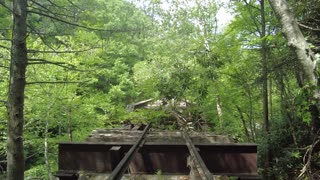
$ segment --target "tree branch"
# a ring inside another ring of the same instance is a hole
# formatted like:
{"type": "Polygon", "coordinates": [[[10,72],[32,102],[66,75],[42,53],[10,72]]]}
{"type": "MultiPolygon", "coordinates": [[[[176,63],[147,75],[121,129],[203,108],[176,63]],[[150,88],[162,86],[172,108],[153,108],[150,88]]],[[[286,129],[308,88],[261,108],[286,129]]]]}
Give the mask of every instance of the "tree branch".
{"type": "Polygon", "coordinates": [[[0,65],[0,67],[4,68],[9,70],[10,68],[6,66],[0,65]]]}
{"type": "Polygon", "coordinates": [[[247,0],[244,0],[244,1],[246,5],[251,7],[259,11],[261,10],[261,9],[257,7],[252,5],[253,4],[248,3],[247,0]]]}
{"type": "Polygon", "coordinates": [[[82,50],[76,50],[72,51],[74,50],[66,51],[62,51],[50,50],[52,51],[48,50],[28,50],[28,53],[58,53],[56,54],[63,53],[76,53],[89,51],[91,50],[101,48],[99,47],[95,47],[91,48],[82,50]]]}
{"type": "Polygon", "coordinates": [[[72,67],[76,67],[74,65],[62,62],[49,61],[45,59],[34,59],[30,58],[32,59],[28,59],[28,61],[32,61],[34,63],[27,63],[30,64],[47,64],[62,65],[64,64],[72,67]]]}
{"type": "Polygon", "coordinates": [[[0,41],[11,41],[11,39],[7,38],[4,38],[0,39],[0,41]]]}
{"type": "Polygon", "coordinates": [[[3,57],[5,56],[0,56],[0,58],[1,58],[6,61],[10,62],[11,60],[12,59],[6,58],[3,57]]]}
{"type": "Polygon", "coordinates": [[[36,1],[30,0],[39,7],[41,8],[33,7],[32,8],[32,9],[37,10],[41,12],[45,12],[50,13],[53,15],[58,16],[62,16],[74,18],[74,17],[69,15],[57,13],[52,11],[39,3],[35,2],[36,1]]]}
{"type": "MultiPolygon", "coordinates": [[[[4,104],[6,107],[8,102],[5,100],[0,100],[0,102],[4,104]]],[[[0,162],[1,164],[1,160],[0,162]]]]}
{"type": "Polygon", "coordinates": [[[63,6],[58,5],[54,3],[50,0],[47,0],[50,4],[54,6],[60,8],[58,9],[62,9],[69,10],[63,6]]]}
{"type": "Polygon", "coordinates": [[[276,71],[278,69],[282,68],[284,66],[289,65],[297,62],[293,61],[295,60],[289,59],[287,59],[275,65],[270,67],[268,71],[268,73],[270,73],[276,71]]]}
{"type": "Polygon", "coordinates": [[[0,48],[4,48],[5,49],[10,50],[10,48],[2,45],[0,43],[0,48]]]}
{"type": "Polygon", "coordinates": [[[80,10],[84,11],[86,9],[81,8],[73,3],[71,0],[67,0],[70,4],[80,10]]]}
{"type": "Polygon", "coordinates": [[[30,29],[32,34],[32,31],[34,33],[38,35],[38,36],[45,45],[52,50],[56,50],[52,47],[46,42],[44,37],[41,36],[43,35],[41,35],[36,31],[34,30],[32,26],[28,25],[27,25],[30,29]]]}
{"type": "Polygon", "coordinates": [[[37,82],[27,82],[26,85],[39,84],[71,84],[82,83],[89,82],[87,81],[37,81],[39,82],[35,81],[37,82]]]}
{"type": "MultiPolygon", "coordinates": [[[[252,12],[251,8],[249,8],[250,17],[255,25],[256,27],[256,29],[260,36],[262,34],[260,29],[257,23],[255,18],[253,17],[255,17],[252,12]]],[[[247,0],[244,0],[245,4],[250,7],[255,7],[253,6],[249,3],[248,4],[247,0]]],[[[254,8],[257,9],[260,11],[260,9],[258,8],[254,8]]]]}
{"type": "Polygon", "coordinates": [[[31,58],[27,60],[29,61],[33,61],[31,62],[40,63],[38,62],[43,63],[45,63],[59,65],[64,64],[69,65],[73,67],[74,67],[76,66],[67,63],[61,62],[56,62],[43,59],[39,59],[31,58]]]}
{"type": "MultiPolygon", "coordinates": [[[[33,0],[30,0],[31,2],[35,4],[49,12],[50,12],[50,10],[41,4],[33,0]]],[[[33,7],[33,6],[32,5],[32,7],[33,7]]]]}
{"type": "Polygon", "coordinates": [[[298,25],[304,28],[314,31],[320,31],[320,29],[316,28],[313,28],[309,26],[305,25],[301,23],[297,22],[298,25]]]}
{"type": "MultiPolygon", "coordinates": [[[[55,20],[69,25],[74,26],[81,28],[88,29],[86,30],[99,31],[108,32],[117,33],[124,32],[128,32],[129,30],[121,30],[122,29],[116,30],[111,30],[105,29],[93,28],[78,24],[67,21],[66,20],[60,19],[56,17],[54,17],[44,13],[33,11],[28,11],[28,13],[38,14],[39,15],[55,20]]],[[[139,31],[137,30],[131,30],[129,31],[139,31]]]]}
{"type": "Polygon", "coordinates": [[[0,5],[1,5],[11,12],[13,13],[13,10],[9,7],[7,6],[3,0],[0,0],[0,5]]]}
{"type": "MultiPolygon", "coordinates": [[[[62,36],[70,36],[74,34],[68,33],[63,33],[65,34],[60,33],[62,34],[58,33],[60,34],[56,33],[51,33],[41,32],[35,31],[33,28],[31,32],[30,30],[29,33],[34,33],[38,35],[38,34],[44,36],[44,35],[49,37],[62,36]]],[[[32,26],[28,25],[29,28],[32,29],[30,27],[32,26]]]]}
{"type": "Polygon", "coordinates": [[[29,63],[28,64],[28,65],[32,65],[45,64],[49,64],[54,65],[65,68],[66,69],[72,70],[76,71],[85,72],[85,71],[77,69],[76,66],[68,63],[60,62],[49,61],[44,59],[28,59],[28,60],[33,62],[29,63]]]}

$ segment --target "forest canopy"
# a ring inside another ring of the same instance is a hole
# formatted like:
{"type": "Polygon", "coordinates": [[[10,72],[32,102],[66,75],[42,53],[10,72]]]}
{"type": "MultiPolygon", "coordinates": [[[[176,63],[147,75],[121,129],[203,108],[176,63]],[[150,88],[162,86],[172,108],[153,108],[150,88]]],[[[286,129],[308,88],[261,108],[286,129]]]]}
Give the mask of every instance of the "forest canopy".
{"type": "Polygon", "coordinates": [[[320,178],[319,152],[320,148],[320,120],[319,71],[317,67],[320,59],[320,2],[316,0],[240,0],[223,2],[211,0],[66,0],[0,0],[0,178],[17,179],[53,179],[53,175],[57,170],[58,143],[65,141],[83,141],[93,129],[121,127],[124,122],[139,123],[153,122],[156,128],[166,130],[175,130],[179,128],[176,121],[172,120],[172,112],[176,110],[179,102],[185,102],[188,108],[180,114],[190,122],[192,130],[203,130],[231,136],[238,142],[258,143],[259,173],[268,179],[315,179],[320,178]],[[154,102],[161,100],[164,105],[157,108],[128,111],[128,105],[150,99],[154,102]],[[229,24],[222,27],[218,21],[217,12],[222,8],[227,9],[233,17],[229,24]],[[170,108],[165,108],[165,104],[174,103],[170,108]],[[209,125],[202,128],[200,121],[209,125]]]}

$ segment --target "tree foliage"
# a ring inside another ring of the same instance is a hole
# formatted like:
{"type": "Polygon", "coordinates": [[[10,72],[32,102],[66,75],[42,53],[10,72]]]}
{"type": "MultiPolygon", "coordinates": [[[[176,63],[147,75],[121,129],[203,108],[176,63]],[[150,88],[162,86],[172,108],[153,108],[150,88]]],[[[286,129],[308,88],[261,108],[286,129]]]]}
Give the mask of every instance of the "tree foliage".
{"type": "MultiPolygon", "coordinates": [[[[317,99],[310,99],[310,94],[318,89],[318,83],[312,87],[306,83],[305,74],[299,60],[282,34],[282,29],[268,2],[265,2],[265,35],[262,31],[262,18],[260,1],[248,0],[235,1],[222,5],[218,1],[182,0],[168,0],[164,1],[152,0],[123,0],[65,1],[61,0],[43,1],[29,0],[28,4],[27,33],[26,43],[28,48],[24,113],[25,120],[24,127],[25,178],[50,179],[57,168],[57,143],[63,141],[82,141],[94,128],[119,127],[126,121],[137,123],[153,121],[159,129],[177,129],[172,112],[178,112],[194,125],[194,129],[200,128],[196,122],[205,121],[208,125],[206,130],[229,135],[239,142],[254,142],[259,144],[259,167],[270,176],[288,179],[296,179],[304,168],[308,168],[307,174],[316,178],[319,172],[318,151],[313,153],[308,165],[303,159],[304,155],[310,151],[310,144],[315,143],[311,126],[314,115],[310,105],[318,103],[317,99]],[[165,105],[152,109],[141,109],[131,112],[127,111],[126,106],[150,98],[163,101],[165,105]],[[263,82],[267,79],[268,104],[270,127],[269,133],[263,132],[264,122],[262,98],[263,94],[263,82]],[[216,14],[223,5],[235,16],[226,27],[218,27],[216,14]],[[268,149],[272,152],[272,158],[267,168],[263,161],[268,149]],[[261,62],[261,46],[266,50],[266,65],[261,62]],[[188,109],[184,111],[177,109],[179,102],[186,102],[188,109]],[[267,67],[266,78],[262,74],[262,65],[267,67]]],[[[13,5],[8,1],[0,1],[0,172],[6,172],[7,111],[12,37],[13,30],[12,11],[13,5]]],[[[310,50],[315,54],[315,67],[319,59],[319,4],[316,0],[308,1],[289,1],[299,26],[310,50]]],[[[318,78],[318,71],[316,67],[312,73],[318,78]]]]}

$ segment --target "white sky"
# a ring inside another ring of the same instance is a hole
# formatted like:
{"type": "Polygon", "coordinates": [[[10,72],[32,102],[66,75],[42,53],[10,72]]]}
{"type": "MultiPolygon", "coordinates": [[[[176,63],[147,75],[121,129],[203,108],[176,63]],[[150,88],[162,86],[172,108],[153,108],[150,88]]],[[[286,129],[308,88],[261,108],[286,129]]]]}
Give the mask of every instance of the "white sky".
{"type": "Polygon", "coordinates": [[[218,23],[218,27],[220,30],[220,26],[222,28],[230,23],[233,18],[233,14],[232,16],[231,13],[229,13],[227,9],[228,7],[228,3],[231,1],[229,0],[217,0],[217,2],[219,2],[223,3],[223,5],[219,10],[217,14],[218,23]]]}
{"type": "MultiPolygon", "coordinates": [[[[218,25],[218,29],[220,29],[220,30],[227,26],[231,21],[233,18],[233,14],[232,16],[230,12],[228,12],[228,4],[229,4],[231,0],[216,0],[216,2],[220,4],[220,3],[224,5],[219,9],[219,11],[217,13],[218,25]]],[[[141,6],[143,1],[141,3],[141,0],[133,0],[137,6],[141,6]]],[[[161,5],[163,9],[167,9],[168,4],[164,1],[163,2],[161,5]]],[[[163,0],[159,0],[161,1],[163,0]]]]}

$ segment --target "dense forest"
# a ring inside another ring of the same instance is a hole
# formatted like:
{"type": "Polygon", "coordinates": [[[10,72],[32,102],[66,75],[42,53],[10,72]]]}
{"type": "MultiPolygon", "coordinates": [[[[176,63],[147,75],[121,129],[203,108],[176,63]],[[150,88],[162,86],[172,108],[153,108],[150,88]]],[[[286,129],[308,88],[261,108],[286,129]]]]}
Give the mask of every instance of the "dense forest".
{"type": "Polygon", "coordinates": [[[231,136],[239,142],[258,143],[258,153],[259,173],[266,179],[320,179],[320,106],[319,83],[320,73],[317,67],[320,60],[320,0],[232,0],[223,2],[212,0],[32,0],[0,0],[0,178],[17,179],[52,179],[57,167],[58,142],[71,141],[83,141],[93,129],[121,127],[123,122],[142,123],[154,122],[155,128],[173,130],[178,128],[173,120],[172,124],[162,123],[173,115],[169,108],[141,109],[130,112],[126,110],[127,105],[148,99],[161,100],[165,102],[187,102],[188,109],[181,115],[189,119],[195,131],[200,128],[197,124],[200,120],[209,124],[207,131],[231,136]],[[226,8],[234,17],[228,25],[219,26],[217,14],[221,7],[226,8]]]}

